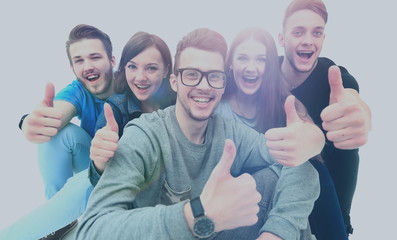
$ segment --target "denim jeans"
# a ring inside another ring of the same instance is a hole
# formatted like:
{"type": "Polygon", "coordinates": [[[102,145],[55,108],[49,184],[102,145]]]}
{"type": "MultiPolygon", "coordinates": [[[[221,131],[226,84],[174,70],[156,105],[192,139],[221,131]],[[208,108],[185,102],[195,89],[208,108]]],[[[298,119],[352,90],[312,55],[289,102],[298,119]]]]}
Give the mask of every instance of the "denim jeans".
{"type": "Polygon", "coordinates": [[[39,159],[40,167],[46,190],[46,196],[49,200],[4,230],[0,231],[0,239],[29,239],[36,240],[44,236],[65,226],[80,217],[85,210],[87,202],[93,188],[89,180],[88,175],[89,153],[91,138],[83,129],[73,124],[68,124],[49,142],[44,144],[40,144],[39,151],[39,159]]]}
{"type": "Polygon", "coordinates": [[[49,234],[65,226],[75,220],[82,215],[86,208],[86,204],[93,188],[88,178],[88,171],[84,170],[70,178],[69,179],[61,190],[56,193],[53,197],[30,213],[26,215],[10,226],[0,231],[0,239],[3,240],[13,239],[36,240],[49,234]]]}
{"type": "Polygon", "coordinates": [[[71,123],[60,130],[56,136],[52,137],[50,141],[39,145],[38,152],[39,166],[45,187],[45,195],[47,199],[51,198],[55,193],[59,191],[70,177],[79,172],[88,168],[90,160],[89,155],[91,141],[92,139],[88,133],[83,129],[71,123]]]}

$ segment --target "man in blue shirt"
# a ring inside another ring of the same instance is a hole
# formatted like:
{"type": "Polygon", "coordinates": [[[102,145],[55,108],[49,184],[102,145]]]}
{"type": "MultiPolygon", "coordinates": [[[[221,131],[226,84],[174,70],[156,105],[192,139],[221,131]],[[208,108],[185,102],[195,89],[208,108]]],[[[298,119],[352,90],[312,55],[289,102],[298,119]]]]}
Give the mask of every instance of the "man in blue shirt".
{"type": "MultiPolygon", "coordinates": [[[[63,89],[55,97],[53,84],[47,84],[43,101],[28,115],[21,121],[20,126],[25,136],[29,141],[39,144],[39,166],[45,185],[46,198],[49,199],[63,187],[68,179],[77,173],[87,169],[90,161],[89,154],[91,140],[95,132],[95,125],[98,115],[102,112],[104,102],[113,92],[113,68],[115,64],[115,58],[112,54],[112,45],[108,35],[95,27],[81,24],[73,28],[66,43],[66,48],[71,67],[77,79],[63,89]],[[76,115],[80,120],[80,128],[70,122],[76,115]]],[[[86,201],[77,201],[88,197],[93,188],[89,185],[75,184],[67,187],[74,189],[68,192],[68,196],[63,195],[59,199],[70,205],[74,203],[84,206],[69,207],[72,211],[66,216],[59,216],[51,221],[52,226],[48,226],[47,233],[60,228],[77,218],[85,208],[86,201]]],[[[40,216],[46,215],[41,212],[40,216]]]]}

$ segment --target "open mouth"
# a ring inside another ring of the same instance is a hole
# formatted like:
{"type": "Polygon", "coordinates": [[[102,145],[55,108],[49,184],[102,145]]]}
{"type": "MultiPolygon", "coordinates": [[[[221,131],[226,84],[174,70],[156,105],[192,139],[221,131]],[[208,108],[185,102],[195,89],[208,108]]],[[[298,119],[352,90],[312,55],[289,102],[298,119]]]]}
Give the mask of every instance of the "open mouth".
{"type": "Polygon", "coordinates": [[[99,80],[100,75],[98,74],[91,74],[85,77],[88,81],[92,82],[97,80],[98,78],[99,80]]]}
{"type": "Polygon", "coordinates": [[[248,83],[254,83],[258,81],[259,79],[259,77],[255,76],[244,76],[242,77],[243,81],[244,81],[248,83]]]}
{"type": "Polygon", "coordinates": [[[192,97],[193,101],[194,101],[201,104],[205,104],[211,101],[213,99],[209,97],[192,97]]]}
{"type": "Polygon", "coordinates": [[[310,59],[311,57],[314,53],[313,51],[298,51],[297,54],[299,57],[307,59],[310,59]]]}
{"type": "Polygon", "coordinates": [[[138,89],[143,90],[147,89],[152,85],[147,85],[135,84],[135,85],[138,89]]]}

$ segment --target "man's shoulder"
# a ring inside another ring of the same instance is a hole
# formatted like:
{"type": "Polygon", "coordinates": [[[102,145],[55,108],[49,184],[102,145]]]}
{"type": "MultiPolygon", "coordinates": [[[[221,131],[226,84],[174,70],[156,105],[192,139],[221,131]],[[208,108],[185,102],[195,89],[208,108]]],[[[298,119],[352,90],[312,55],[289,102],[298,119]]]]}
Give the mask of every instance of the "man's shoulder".
{"type": "Polygon", "coordinates": [[[332,60],[328,58],[324,57],[319,57],[318,60],[318,64],[316,66],[317,69],[327,70],[327,72],[330,66],[337,65],[340,69],[341,67],[342,74],[344,70],[345,71],[347,72],[347,69],[345,67],[338,65],[332,60]]]}
{"type": "Polygon", "coordinates": [[[328,80],[328,70],[330,66],[336,65],[338,66],[341,72],[342,79],[344,86],[348,88],[352,88],[358,90],[359,88],[358,84],[356,80],[349,72],[344,66],[338,65],[332,60],[328,58],[322,57],[318,58],[318,62],[317,67],[318,65],[317,71],[318,69],[317,73],[322,73],[326,76],[327,82],[328,80]]]}
{"type": "Polygon", "coordinates": [[[308,78],[309,79],[308,83],[309,82],[313,81],[314,83],[318,84],[323,81],[319,81],[322,80],[325,82],[328,82],[328,68],[336,64],[330,59],[325,57],[320,57],[317,59],[317,63],[316,65],[311,73],[308,78]]]}
{"type": "Polygon", "coordinates": [[[332,60],[328,58],[324,57],[319,57],[318,60],[318,65],[316,66],[325,67],[328,69],[330,66],[335,65],[335,62],[332,60]]]}
{"type": "Polygon", "coordinates": [[[74,95],[82,95],[80,96],[86,95],[86,93],[93,95],[83,86],[82,82],[81,84],[78,80],[74,80],[58,92],[55,98],[55,99],[60,98],[71,97],[74,95]]]}
{"type": "Polygon", "coordinates": [[[70,89],[70,90],[74,89],[75,90],[82,91],[86,90],[88,91],[82,83],[76,79],[77,80],[74,80],[63,89],[61,91],[65,89],[70,89]]]}

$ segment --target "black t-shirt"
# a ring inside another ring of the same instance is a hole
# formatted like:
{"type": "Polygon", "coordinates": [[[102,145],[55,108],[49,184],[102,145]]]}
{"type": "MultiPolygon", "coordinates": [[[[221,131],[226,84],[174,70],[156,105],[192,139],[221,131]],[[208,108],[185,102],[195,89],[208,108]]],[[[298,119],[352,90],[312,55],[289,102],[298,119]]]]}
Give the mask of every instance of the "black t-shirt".
{"type": "MultiPolygon", "coordinates": [[[[320,117],[321,111],[329,105],[330,89],[328,78],[328,70],[330,66],[335,65],[333,61],[327,58],[320,57],[315,68],[306,80],[299,86],[290,92],[299,99],[303,104],[306,108],[310,116],[313,120],[315,124],[319,126],[325,134],[324,128],[323,130],[322,126],[322,121],[320,117]]],[[[357,82],[353,76],[343,67],[339,66],[341,72],[343,84],[344,88],[351,88],[359,91],[359,86],[357,82]]],[[[327,140],[325,148],[323,151],[323,157],[326,162],[330,160],[328,156],[329,151],[335,151],[335,148],[332,143],[327,140]]],[[[351,155],[352,154],[348,154],[350,159],[351,155]]],[[[282,62],[283,57],[280,57],[282,62]]],[[[357,151],[356,149],[351,151],[357,151]]]]}
{"type": "MultiPolygon", "coordinates": [[[[349,214],[357,180],[358,173],[359,159],[358,149],[348,150],[343,150],[335,148],[332,142],[326,140],[326,143],[321,155],[333,179],[341,207],[344,220],[346,225],[351,229],[349,214]]],[[[306,80],[299,86],[291,91],[292,94],[303,103],[315,124],[319,126],[324,133],[326,133],[322,127],[322,121],[320,117],[321,111],[329,105],[330,89],[328,78],[328,69],[331,66],[336,64],[330,59],[321,57],[322,58],[318,58],[318,62],[315,68],[306,80]]],[[[359,91],[359,87],[357,82],[353,76],[343,67],[339,66],[341,73],[344,88],[351,88],[359,91]]],[[[283,60],[283,57],[280,57],[280,64],[283,60]]]]}

